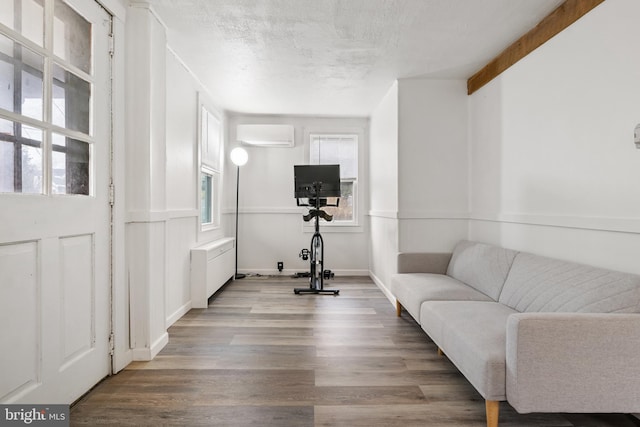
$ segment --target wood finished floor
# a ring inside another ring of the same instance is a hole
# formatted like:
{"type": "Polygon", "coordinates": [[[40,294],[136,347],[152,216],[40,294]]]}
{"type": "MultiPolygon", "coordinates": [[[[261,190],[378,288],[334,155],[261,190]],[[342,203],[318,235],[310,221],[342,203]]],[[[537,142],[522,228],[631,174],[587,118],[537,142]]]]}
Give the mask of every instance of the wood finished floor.
{"type": "MultiPolygon", "coordinates": [[[[71,408],[71,425],[158,426],[259,426],[263,427],[348,426],[450,426],[485,426],[484,400],[445,357],[439,357],[435,346],[410,316],[396,317],[394,308],[369,278],[337,278],[327,282],[326,287],[341,289],[339,296],[294,295],[293,288],[306,286],[306,280],[283,277],[249,277],[229,284],[211,299],[209,309],[193,309],[169,329],[169,343],[153,361],[133,363],[120,373],[104,381],[71,408]]],[[[519,414],[504,401],[500,408],[500,426],[551,426],[620,427],[640,425],[626,415],[544,414],[519,414]]]]}

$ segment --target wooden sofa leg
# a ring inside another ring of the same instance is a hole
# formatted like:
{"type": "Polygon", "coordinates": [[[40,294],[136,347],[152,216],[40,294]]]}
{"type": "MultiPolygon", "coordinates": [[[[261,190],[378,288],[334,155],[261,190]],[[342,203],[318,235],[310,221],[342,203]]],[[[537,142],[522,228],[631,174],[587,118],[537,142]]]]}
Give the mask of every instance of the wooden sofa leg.
{"type": "Polygon", "coordinates": [[[397,300],[396,301],[396,311],[397,317],[401,317],[402,307],[401,303],[397,300]]]}
{"type": "Polygon", "coordinates": [[[486,413],[487,427],[498,427],[499,409],[499,401],[494,401],[486,400],[486,413]]]}

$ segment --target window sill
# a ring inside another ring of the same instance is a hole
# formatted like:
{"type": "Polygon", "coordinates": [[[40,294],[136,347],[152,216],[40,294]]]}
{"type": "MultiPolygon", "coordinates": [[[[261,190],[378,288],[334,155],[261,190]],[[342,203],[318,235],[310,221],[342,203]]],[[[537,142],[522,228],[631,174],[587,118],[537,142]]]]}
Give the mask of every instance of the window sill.
{"type": "Polygon", "coordinates": [[[220,225],[210,224],[201,224],[200,229],[201,232],[207,232],[217,230],[218,230],[222,227],[220,225]]]}

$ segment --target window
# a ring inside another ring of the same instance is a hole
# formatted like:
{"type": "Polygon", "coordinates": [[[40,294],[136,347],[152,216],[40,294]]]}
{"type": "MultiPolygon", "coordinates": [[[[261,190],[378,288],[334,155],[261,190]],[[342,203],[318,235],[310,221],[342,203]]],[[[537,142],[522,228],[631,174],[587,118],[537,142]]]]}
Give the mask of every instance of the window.
{"type": "Polygon", "coordinates": [[[217,207],[218,206],[217,199],[218,191],[216,191],[218,174],[204,167],[201,174],[201,222],[203,226],[213,226],[217,225],[216,219],[218,218],[217,207]]]}
{"type": "MultiPolygon", "coordinates": [[[[335,224],[354,225],[357,221],[357,209],[358,161],[358,136],[353,134],[310,134],[310,164],[340,164],[341,195],[339,207],[329,207],[325,208],[328,214],[334,215],[335,224]]],[[[327,201],[331,204],[336,200],[331,198],[327,201]]]]}
{"type": "Polygon", "coordinates": [[[89,22],[60,0],[17,0],[0,2],[0,22],[7,27],[0,34],[0,192],[10,193],[91,195],[91,147],[94,142],[90,134],[92,89],[91,60],[92,30],[89,22]],[[43,12],[45,4],[53,4],[53,18],[43,12]]]}
{"type": "Polygon", "coordinates": [[[219,197],[220,189],[221,153],[221,128],[219,119],[210,112],[203,106],[200,107],[200,156],[201,160],[200,179],[201,183],[200,188],[200,220],[202,229],[205,230],[219,227],[220,223],[219,197]]]}

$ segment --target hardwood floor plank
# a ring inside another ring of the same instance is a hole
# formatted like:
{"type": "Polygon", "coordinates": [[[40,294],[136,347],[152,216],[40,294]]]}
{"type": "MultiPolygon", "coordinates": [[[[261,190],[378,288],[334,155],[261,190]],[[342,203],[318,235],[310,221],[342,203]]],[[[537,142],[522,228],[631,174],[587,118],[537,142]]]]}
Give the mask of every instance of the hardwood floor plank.
{"type": "Polygon", "coordinates": [[[376,315],[375,309],[368,307],[363,308],[353,307],[309,306],[295,306],[297,305],[284,306],[274,303],[273,305],[259,304],[253,307],[250,313],[255,314],[269,314],[273,313],[278,314],[305,314],[309,312],[309,310],[313,309],[315,314],[322,316],[331,316],[349,314],[355,314],[359,315],[363,314],[370,315],[376,315]]]}
{"type": "Polygon", "coordinates": [[[456,426],[485,427],[486,423],[484,416],[484,411],[473,406],[460,404],[442,404],[436,402],[417,405],[395,405],[391,406],[377,405],[315,406],[315,427],[328,426],[378,427],[435,426],[443,426],[452,427],[456,426]]]}
{"type": "Polygon", "coordinates": [[[379,370],[375,371],[370,371],[356,370],[348,372],[340,370],[324,370],[316,372],[316,386],[323,386],[418,386],[424,384],[450,384],[459,374],[452,370],[447,370],[443,371],[438,368],[432,371],[404,371],[400,372],[379,370]]]}
{"type": "Polygon", "coordinates": [[[81,411],[75,412],[71,424],[78,426],[182,426],[232,426],[243,427],[247,426],[282,427],[313,427],[314,410],[313,406],[192,406],[187,408],[159,408],[151,414],[135,408],[118,409],[118,422],[114,425],[113,411],[107,410],[87,416],[81,411]]]}
{"type": "MultiPolygon", "coordinates": [[[[209,309],[193,309],[169,328],[169,344],[150,362],[133,362],[122,372],[105,380],[71,408],[71,426],[264,426],[268,427],[353,426],[449,426],[485,426],[485,401],[447,358],[438,356],[435,345],[410,316],[397,317],[393,306],[369,278],[357,277],[332,281],[331,287],[340,289],[340,296],[294,295],[293,287],[304,287],[305,279],[250,277],[228,284],[210,300],[209,309]]],[[[625,415],[555,414],[519,414],[505,402],[500,404],[500,427],[533,426],[537,427],[572,426],[605,427],[633,425],[625,415]]]]}

